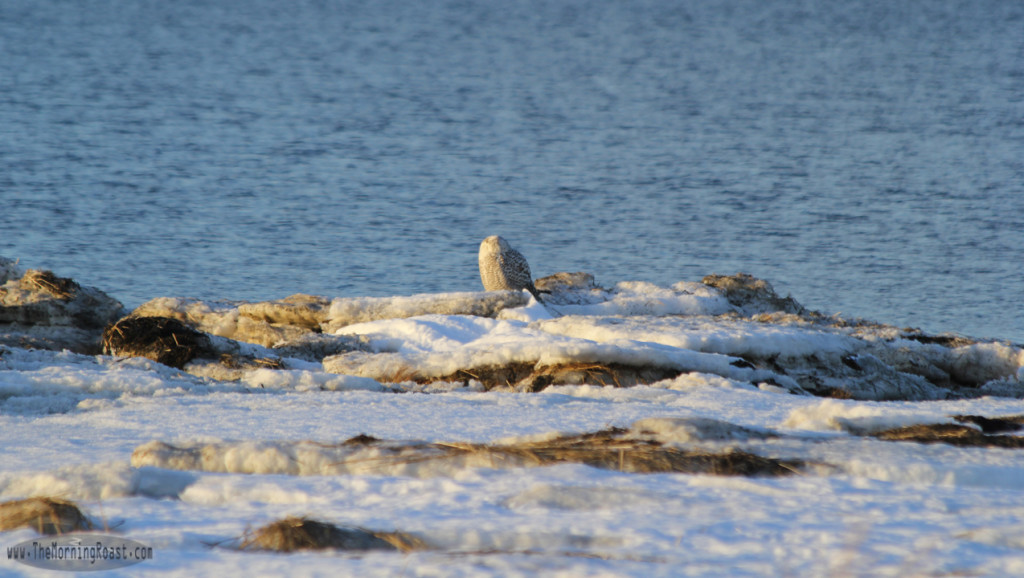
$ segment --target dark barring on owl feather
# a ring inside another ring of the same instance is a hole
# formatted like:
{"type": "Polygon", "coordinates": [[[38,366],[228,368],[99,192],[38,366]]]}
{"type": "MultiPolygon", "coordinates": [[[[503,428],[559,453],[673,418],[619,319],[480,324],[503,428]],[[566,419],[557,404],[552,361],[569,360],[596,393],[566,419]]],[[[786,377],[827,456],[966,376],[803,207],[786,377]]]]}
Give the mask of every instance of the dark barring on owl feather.
{"type": "Polygon", "coordinates": [[[485,290],[490,291],[503,290],[528,290],[537,301],[543,303],[540,293],[535,287],[528,263],[524,256],[500,236],[495,235],[485,238],[481,243],[479,253],[479,267],[482,282],[485,290]]]}

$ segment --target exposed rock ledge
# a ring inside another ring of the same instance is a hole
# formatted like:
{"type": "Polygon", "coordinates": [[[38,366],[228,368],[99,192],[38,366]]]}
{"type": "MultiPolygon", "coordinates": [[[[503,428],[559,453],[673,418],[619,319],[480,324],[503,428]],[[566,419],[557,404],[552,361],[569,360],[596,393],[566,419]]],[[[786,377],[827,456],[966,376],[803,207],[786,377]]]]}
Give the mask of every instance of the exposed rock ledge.
{"type": "Polygon", "coordinates": [[[560,319],[529,323],[529,329],[577,340],[554,355],[549,351],[521,351],[510,357],[470,348],[457,356],[419,356],[371,347],[362,335],[335,335],[338,329],[359,323],[433,315],[500,318],[529,301],[523,292],[466,292],[382,298],[328,298],[301,294],[267,302],[208,302],[183,298],[156,298],[128,313],[121,304],[101,291],[42,270],[19,271],[16,263],[0,257],[0,345],[144,357],[206,377],[235,381],[253,369],[306,367],[302,363],[318,363],[327,372],[361,376],[392,384],[452,382],[532,392],[551,385],[582,383],[623,387],[651,383],[691,373],[704,373],[792,393],[879,400],[912,400],[989,395],[1024,397],[1024,352],[1018,345],[947,335],[935,335],[859,320],[847,320],[804,309],[793,297],[779,297],[768,282],[745,274],[706,276],[701,283],[680,283],[668,289],[630,282],[603,289],[587,273],[558,273],[535,282],[560,319]],[[650,336],[623,346],[594,336],[624,323],[638,323],[662,337],[650,336]],[[798,347],[759,335],[772,332],[788,332],[798,347]],[[560,328],[560,320],[575,320],[560,328]]]}

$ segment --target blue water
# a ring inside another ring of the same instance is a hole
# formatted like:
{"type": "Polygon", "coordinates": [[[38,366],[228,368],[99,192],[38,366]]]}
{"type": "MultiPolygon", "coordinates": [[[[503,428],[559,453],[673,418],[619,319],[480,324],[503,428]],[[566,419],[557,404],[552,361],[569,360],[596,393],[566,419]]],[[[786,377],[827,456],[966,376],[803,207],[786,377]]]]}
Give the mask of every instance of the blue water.
{"type": "Polygon", "coordinates": [[[903,325],[1024,342],[1024,3],[1001,1],[812,1],[622,2],[616,0],[443,2],[8,0],[0,1],[0,254],[102,288],[132,307],[158,295],[251,300],[283,297],[296,292],[342,296],[478,290],[476,246],[488,234],[503,234],[528,257],[536,277],[565,270],[593,272],[601,284],[640,279],[665,285],[714,273],[746,272],[765,278],[809,307],[903,325]]]}

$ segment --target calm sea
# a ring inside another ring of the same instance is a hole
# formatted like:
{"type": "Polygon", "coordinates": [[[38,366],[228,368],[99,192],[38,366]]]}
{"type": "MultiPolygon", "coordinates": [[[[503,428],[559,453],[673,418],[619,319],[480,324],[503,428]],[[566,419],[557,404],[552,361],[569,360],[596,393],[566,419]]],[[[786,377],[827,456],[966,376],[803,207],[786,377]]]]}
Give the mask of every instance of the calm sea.
{"type": "Polygon", "coordinates": [[[391,295],[480,289],[475,253],[482,237],[501,233],[526,255],[537,277],[560,271],[589,271],[603,284],[640,279],[661,284],[741,271],[763,277],[812,308],[902,325],[1024,341],[1024,3],[1003,1],[620,1],[616,0],[392,2],[233,0],[3,0],[0,4],[0,254],[102,288],[131,307],[156,296],[267,300],[301,292],[332,296],[391,295]]]}

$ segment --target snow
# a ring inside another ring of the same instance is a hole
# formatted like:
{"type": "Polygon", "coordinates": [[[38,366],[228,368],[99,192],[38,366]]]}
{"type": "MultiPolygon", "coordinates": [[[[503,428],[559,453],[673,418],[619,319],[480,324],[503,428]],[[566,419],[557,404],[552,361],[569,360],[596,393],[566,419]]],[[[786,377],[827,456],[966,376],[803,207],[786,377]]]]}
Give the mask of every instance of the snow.
{"type": "Polygon", "coordinates": [[[358,335],[366,339],[375,356],[360,352],[345,354],[325,359],[324,366],[327,371],[385,379],[403,369],[421,376],[439,378],[462,370],[524,362],[540,366],[579,363],[615,363],[652,367],[665,367],[717,373],[739,377],[753,374],[752,370],[730,366],[731,359],[725,356],[705,354],[681,348],[662,347],[657,344],[622,339],[605,342],[557,335],[544,330],[544,326],[537,326],[519,321],[494,320],[459,316],[425,316],[410,319],[381,321],[348,326],[340,330],[344,335],[358,335]],[[382,357],[381,352],[393,353],[382,357]]]}
{"type": "Polygon", "coordinates": [[[952,423],[952,419],[945,420],[937,417],[933,412],[927,411],[923,408],[907,407],[896,408],[885,406],[843,403],[837,400],[825,400],[815,405],[795,408],[782,425],[790,428],[823,431],[832,430],[859,433],[866,433],[926,423],[952,423]]]}
{"type": "MultiPolygon", "coordinates": [[[[1017,450],[883,441],[871,433],[909,425],[953,423],[958,415],[1011,416],[1024,414],[1024,350],[1002,342],[922,342],[895,328],[800,316],[743,317],[714,288],[684,282],[668,288],[622,282],[610,290],[552,297],[547,305],[515,293],[460,293],[356,299],[291,298],[277,302],[212,304],[186,299],[154,299],[143,310],[165,312],[217,337],[219,350],[281,359],[280,367],[246,366],[218,374],[216,359],[177,370],[149,360],[0,345],[0,500],[47,495],[74,500],[100,525],[155,548],[156,559],[144,563],[147,572],[171,577],[213,574],[504,575],[876,575],[937,574],[1008,575],[1023,572],[1024,472],[1017,450]],[[621,427],[625,438],[715,452],[740,452],[807,463],[796,475],[775,478],[674,474],[635,474],[568,463],[541,467],[520,459],[443,451],[464,443],[514,445],[621,427]],[[251,529],[291,515],[380,531],[404,531],[422,540],[429,549],[407,553],[306,552],[288,555],[239,551],[230,546],[251,529]],[[444,379],[457,373],[516,363],[538,367],[593,363],[672,369],[672,376],[629,387],[611,387],[592,382],[553,384],[536,391],[484,387],[478,380],[444,379]],[[879,393],[841,400],[808,395],[811,378],[852,388],[870,380],[879,393]],[[275,347],[268,338],[284,324],[292,328],[288,348],[275,347]],[[372,443],[344,443],[359,434],[379,439],[372,443]],[[250,319],[260,331],[240,331],[240,319],[250,319]],[[976,390],[952,382],[978,383],[976,390]]],[[[24,528],[2,536],[10,544],[35,536],[24,528]]],[[[5,560],[3,572],[28,575],[28,569],[5,560]]]]}
{"type": "Polygon", "coordinates": [[[299,370],[283,370],[257,369],[245,374],[242,378],[242,382],[253,388],[272,388],[304,392],[316,390],[329,391],[359,390],[376,391],[383,391],[383,386],[375,380],[348,375],[331,375],[318,372],[299,370]]]}
{"type": "Polygon", "coordinates": [[[644,282],[619,282],[609,293],[610,299],[594,303],[558,305],[555,311],[565,315],[715,315],[734,310],[728,301],[710,287],[697,283],[680,282],[668,289],[644,282]]]}
{"type": "Polygon", "coordinates": [[[846,336],[789,326],[771,325],[738,320],[725,322],[705,316],[624,318],[587,316],[555,319],[542,325],[545,331],[561,335],[582,337],[599,341],[629,340],[654,343],[687,349],[733,356],[755,356],[760,357],[783,356],[791,358],[802,357],[812,354],[842,354],[856,350],[855,340],[846,336]]]}

